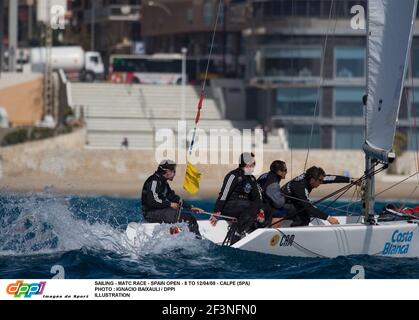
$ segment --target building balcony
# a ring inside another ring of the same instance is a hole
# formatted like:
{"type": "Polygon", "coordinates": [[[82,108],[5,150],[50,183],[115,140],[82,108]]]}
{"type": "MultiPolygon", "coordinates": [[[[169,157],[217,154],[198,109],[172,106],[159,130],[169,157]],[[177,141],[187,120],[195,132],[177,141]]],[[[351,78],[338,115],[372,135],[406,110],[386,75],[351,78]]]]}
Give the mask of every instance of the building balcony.
{"type": "Polygon", "coordinates": [[[96,8],[94,11],[94,18],[92,15],[92,10],[86,10],[84,14],[84,24],[90,24],[94,19],[94,23],[116,21],[139,22],[141,13],[141,5],[108,5],[110,6],[96,8]]]}

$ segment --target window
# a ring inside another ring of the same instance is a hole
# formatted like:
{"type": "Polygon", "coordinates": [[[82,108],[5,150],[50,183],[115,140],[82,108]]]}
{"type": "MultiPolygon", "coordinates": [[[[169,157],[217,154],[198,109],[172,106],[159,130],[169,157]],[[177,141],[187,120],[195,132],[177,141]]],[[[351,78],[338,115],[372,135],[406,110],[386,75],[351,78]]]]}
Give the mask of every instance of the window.
{"type": "Polygon", "coordinates": [[[147,61],[147,71],[151,73],[181,73],[182,67],[182,61],[180,60],[151,60],[147,61]]]}
{"type": "Polygon", "coordinates": [[[345,9],[347,9],[346,2],[342,1],[335,1],[334,6],[334,12],[336,17],[348,17],[350,14],[350,12],[345,9]]]}
{"type": "Polygon", "coordinates": [[[414,117],[419,118],[419,89],[415,89],[414,92],[415,93],[411,92],[411,98],[410,96],[411,102],[410,104],[411,106],[410,116],[413,118],[414,117]]]}
{"type": "Polygon", "coordinates": [[[90,61],[96,64],[100,63],[99,62],[99,58],[97,57],[90,57],[90,61]]]}
{"type": "Polygon", "coordinates": [[[419,131],[418,133],[417,129],[415,133],[415,129],[411,129],[410,131],[409,129],[408,142],[408,149],[411,150],[417,150],[417,148],[419,145],[419,131]]]}
{"type": "Polygon", "coordinates": [[[204,22],[206,26],[211,26],[213,23],[213,5],[212,0],[205,0],[203,7],[203,16],[204,22]]]}
{"type": "MultiPolygon", "coordinates": [[[[218,20],[218,24],[219,22],[220,26],[223,26],[225,22],[225,10],[227,10],[227,7],[225,5],[221,5],[220,8],[218,20]]],[[[217,10],[218,12],[218,7],[219,3],[217,6],[217,10]]]]}
{"type": "Polygon", "coordinates": [[[181,73],[181,66],[182,62],[178,59],[169,60],[157,59],[134,59],[114,58],[113,63],[113,72],[131,72],[154,73],[181,73]]]}
{"type": "Polygon", "coordinates": [[[282,1],[270,1],[268,2],[264,2],[263,5],[263,12],[264,16],[268,17],[273,16],[277,16],[281,15],[281,11],[282,1]]]}
{"type": "Polygon", "coordinates": [[[364,89],[360,88],[336,88],[334,96],[335,104],[335,115],[345,117],[363,117],[364,113],[362,101],[362,97],[364,96],[364,89]]]}
{"type": "Polygon", "coordinates": [[[292,15],[293,7],[293,0],[284,0],[283,3],[283,15],[286,16],[290,16],[292,15]]]}
{"type": "Polygon", "coordinates": [[[361,78],[365,76],[365,58],[366,52],[365,48],[352,48],[348,47],[344,48],[343,47],[339,48],[335,48],[335,76],[341,78],[361,78]]]}
{"type": "Polygon", "coordinates": [[[365,139],[364,129],[361,127],[344,127],[340,128],[336,128],[335,145],[335,149],[347,149],[345,150],[358,149],[356,150],[362,149],[365,139]]]}
{"type": "MultiPolygon", "coordinates": [[[[308,149],[310,143],[310,139],[312,127],[310,126],[296,126],[288,128],[288,137],[289,147],[293,149],[308,149]]],[[[319,127],[314,128],[310,148],[319,149],[321,146],[320,130],[319,127]]]]}
{"type": "Polygon", "coordinates": [[[262,3],[257,2],[252,4],[253,6],[252,13],[254,18],[258,18],[262,17],[263,13],[263,3],[262,3]]]}
{"type": "MultiPolygon", "coordinates": [[[[277,90],[277,115],[288,116],[314,116],[314,111],[318,97],[318,89],[304,88],[281,88],[277,90]]],[[[317,115],[319,112],[319,103],[317,111],[317,115]]]]}
{"type": "Polygon", "coordinates": [[[308,4],[308,16],[311,17],[319,17],[321,14],[321,3],[320,3],[316,1],[309,1],[308,4]]]}
{"type": "Polygon", "coordinates": [[[414,79],[415,78],[419,78],[419,46],[415,46],[413,49],[413,69],[412,71],[414,79]]]}
{"type": "Polygon", "coordinates": [[[321,13],[323,17],[329,17],[332,4],[332,1],[330,0],[325,0],[321,2],[321,7],[322,13],[321,13]]]}
{"type": "Polygon", "coordinates": [[[303,0],[296,0],[294,3],[294,8],[293,6],[294,12],[294,16],[299,16],[303,17],[307,16],[307,1],[303,0]]]}
{"type": "Polygon", "coordinates": [[[190,8],[189,7],[186,11],[186,17],[189,24],[192,24],[193,22],[193,10],[190,8]]]}
{"type": "Polygon", "coordinates": [[[321,53],[321,48],[285,48],[271,47],[264,49],[265,75],[270,76],[297,77],[320,77],[321,53]]]}
{"type": "Polygon", "coordinates": [[[350,14],[350,9],[351,11],[352,7],[359,5],[364,7],[365,10],[367,10],[367,4],[366,0],[349,0],[347,4],[347,15],[350,14]]]}

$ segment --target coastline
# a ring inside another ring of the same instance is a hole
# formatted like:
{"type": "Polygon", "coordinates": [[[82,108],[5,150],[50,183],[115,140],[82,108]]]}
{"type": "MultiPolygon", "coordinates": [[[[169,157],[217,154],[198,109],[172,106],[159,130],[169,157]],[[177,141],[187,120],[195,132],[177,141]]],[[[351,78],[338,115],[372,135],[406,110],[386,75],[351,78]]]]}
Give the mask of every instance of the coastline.
{"type": "MultiPolygon", "coordinates": [[[[8,191],[22,193],[42,192],[46,187],[53,186],[58,194],[89,196],[99,195],[123,197],[139,197],[143,182],[157,169],[156,150],[94,150],[85,148],[86,136],[86,129],[81,129],[69,134],[34,142],[0,148],[0,192],[8,191]]],[[[311,150],[308,166],[322,166],[328,174],[350,175],[355,178],[363,175],[364,155],[362,151],[340,150],[311,150]]],[[[231,154],[229,163],[197,165],[202,175],[200,191],[195,197],[183,192],[182,186],[185,169],[185,164],[178,166],[178,173],[171,187],[185,199],[215,199],[218,195],[221,185],[226,174],[238,166],[234,163],[235,155],[231,154]]],[[[255,177],[265,172],[273,160],[280,159],[287,162],[289,171],[288,178],[294,178],[303,172],[306,150],[265,150],[262,155],[263,159],[257,162],[260,168],[255,177]]],[[[403,180],[417,171],[417,162],[416,153],[409,152],[398,159],[398,168],[404,175],[396,176],[383,174],[377,175],[376,188],[377,194],[403,180]]],[[[419,177],[415,176],[381,195],[378,199],[402,199],[419,200],[419,177]]],[[[312,199],[321,198],[341,188],[343,185],[325,185],[312,192],[312,199]]],[[[341,199],[351,199],[354,193],[353,188],[341,199]]]]}
{"type": "MultiPolygon", "coordinates": [[[[67,178],[63,179],[31,177],[17,177],[13,178],[5,178],[1,180],[1,184],[0,193],[10,192],[26,194],[36,192],[42,192],[47,187],[53,187],[56,193],[62,195],[97,196],[105,196],[135,198],[139,198],[143,182],[138,179],[131,179],[123,178],[119,179],[87,178],[67,178]]],[[[195,196],[186,193],[182,188],[182,183],[183,177],[179,176],[175,180],[171,185],[175,192],[186,199],[216,199],[221,185],[222,181],[210,180],[206,180],[201,183],[200,192],[195,196]]],[[[384,200],[419,200],[419,186],[416,178],[411,178],[409,181],[390,190],[377,197],[377,201],[384,200]]],[[[313,191],[311,197],[314,199],[322,198],[343,186],[339,184],[323,186],[313,191]]],[[[376,186],[377,194],[390,187],[402,179],[398,180],[392,181],[378,181],[376,186]]],[[[350,200],[354,193],[354,189],[352,189],[341,199],[350,200]]]]}

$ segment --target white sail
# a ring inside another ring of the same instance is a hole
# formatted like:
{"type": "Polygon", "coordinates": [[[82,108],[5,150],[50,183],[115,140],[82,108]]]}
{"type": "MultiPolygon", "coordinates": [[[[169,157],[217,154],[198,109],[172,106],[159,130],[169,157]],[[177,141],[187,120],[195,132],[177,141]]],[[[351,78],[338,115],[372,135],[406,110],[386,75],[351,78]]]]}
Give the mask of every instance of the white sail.
{"type": "Polygon", "coordinates": [[[368,0],[368,33],[367,50],[368,54],[367,89],[368,98],[367,107],[367,127],[365,151],[373,157],[388,163],[388,157],[393,145],[402,92],[408,61],[417,7],[417,0],[368,0]]]}

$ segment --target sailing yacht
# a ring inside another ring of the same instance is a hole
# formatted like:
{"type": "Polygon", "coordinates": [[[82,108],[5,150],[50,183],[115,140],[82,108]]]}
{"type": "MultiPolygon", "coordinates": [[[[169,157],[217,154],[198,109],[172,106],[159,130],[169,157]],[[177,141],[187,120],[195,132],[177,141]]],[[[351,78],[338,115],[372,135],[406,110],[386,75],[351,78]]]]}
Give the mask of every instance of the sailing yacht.
{"type": "MultiPolygon", "coordinates": [[[[258,229],[231,246],[237,249],[281,256],[334,258],[339,256],[362,255],[397,257],[419,257],[419,220],[409,219],[380,221],[375,211],[375,175],[385,170],[396,157],[392,150],[396,130],[404,80],[406,76],[409,54],[411,50],[412,37],[417,9],[417,0],[368,0],[367,39],[367,103],[366,108],[365,171],[364,179],[363,212],[361,216],[353,217],[336,217],[341,225],[331,225],[327,222],[317,220],[308,227],[269,229],[258,229]]],[[[200,229],[203,237],[217,244],[222,244],[228,231],[227,221],[220,221],[215,228],[207,221],[200,221],[200,229]]],[[[127,229],[127,238],[134,243],[138,240],[140,232],[152,235],[155,225],[131,223],[127,229]]]]}

